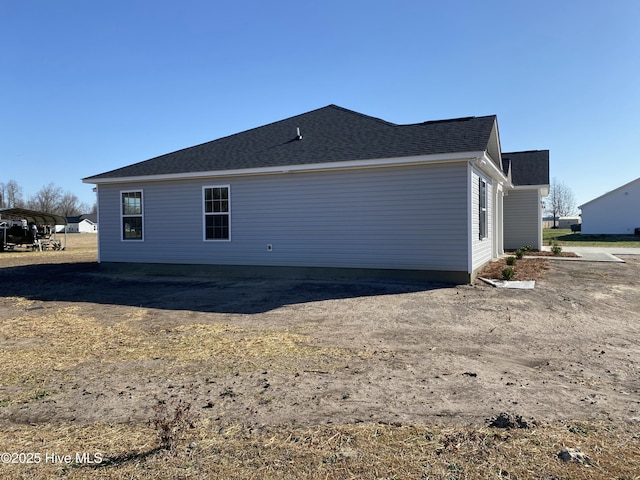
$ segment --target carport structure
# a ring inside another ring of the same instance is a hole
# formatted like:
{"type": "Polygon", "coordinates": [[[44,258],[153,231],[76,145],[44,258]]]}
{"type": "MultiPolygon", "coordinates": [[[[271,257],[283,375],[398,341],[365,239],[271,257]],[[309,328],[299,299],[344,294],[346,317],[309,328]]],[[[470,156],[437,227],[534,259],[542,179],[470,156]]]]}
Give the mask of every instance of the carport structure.
{"type": "MultiPolygon", "coordinates": [[[[50,226],[54,237],[56,236],[55,225],[67,225],[66,218],[60,215],[44,212],[21,208],[5,208],[0,210],[0,224],[7,220],[20,221],[25,220],[28,224],[33,223],[37,225],[46,225],[50,226]]],[[[1,239],[3,248],[7,243],[7,228],[2,228],[2,237],[1,239]]],[[[66,227],[64,233],[64,243],[60,249],[65,249],[67,244],[66,233],[66,227]]],[[[42,249],[42,244],[38,242],[38,247],[42,249]]]]}

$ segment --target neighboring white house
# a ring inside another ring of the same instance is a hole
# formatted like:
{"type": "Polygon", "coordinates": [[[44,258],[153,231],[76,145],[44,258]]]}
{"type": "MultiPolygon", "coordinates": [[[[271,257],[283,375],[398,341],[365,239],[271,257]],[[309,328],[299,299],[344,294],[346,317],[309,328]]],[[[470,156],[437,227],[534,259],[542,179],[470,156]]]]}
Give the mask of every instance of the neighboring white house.
{"type": "Polygon", "coordinates": [[[67,224],[66,228],[68,233],[93,233],[97,232],[98,227],[97,220],[97,214],[87,214],[78,216],[67,217],[67,224]]]}
{"type": "Polygon", "coordinates": [[[582,213],[582,234],[634,234],[640,227],[640,177],[622,186],[604,194],[580,206],[582,213]]]}
{"type": "Polygon", "coordinates": [[[504,232],[524,229],[520,244],[538,245],[540,224],[540,197],[548,188],[548,151],[534,178],[528,178],[530,162],[513,162],[508,172],[504,171],[496,116],[473,117],[400,125],[331,105],[293,117],[84,179],[85,183],[96,184],[99,210],[99,260],[102,268],[166,270],[214,275],[260,275],[401,277],[468,283],[486,263],[504,253],[504,232]],[[521,192],[520,208],[527,211],[519,224],[507,225],[503,222],[505,206],[521,192]],[[181,223],[172,225],[166,220],[178,218],[181,223]]]}

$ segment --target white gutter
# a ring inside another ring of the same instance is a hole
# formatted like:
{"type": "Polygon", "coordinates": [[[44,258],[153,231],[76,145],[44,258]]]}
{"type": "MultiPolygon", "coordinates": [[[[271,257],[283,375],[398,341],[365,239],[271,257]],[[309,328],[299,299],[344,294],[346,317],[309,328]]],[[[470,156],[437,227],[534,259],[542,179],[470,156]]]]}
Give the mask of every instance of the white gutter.
{"type": "Polygon", "coordinates": [[[324,163],[305,164],[286,166],[280,166],[225,170],[153,175],[146,175],[122,177],[96,178],[89,177],[82,179],[83,183],[98,184],[110,184],[136,182],[177,180],[248,175],[284,174],[289,173],[346,169],[380,167],[456,162],[473,160],[484,156],[485,152],[458,152],[453,153],[379,159],[358,160],[324,163]]]}

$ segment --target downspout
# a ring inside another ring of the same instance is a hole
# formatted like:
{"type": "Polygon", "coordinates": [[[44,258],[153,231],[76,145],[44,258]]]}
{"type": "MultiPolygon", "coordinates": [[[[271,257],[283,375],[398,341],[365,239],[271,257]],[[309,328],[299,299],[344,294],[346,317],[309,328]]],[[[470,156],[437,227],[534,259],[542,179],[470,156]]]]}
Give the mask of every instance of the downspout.
{"type": "Polygon", "coordinates": [[[538,210],[538,241],[539,243],[538,250],[542,251],[543,243],[544,243],[543,238],[543,230],[542,226],[543,210],[542,193],[540,189],[537,190],[538,210]]]}

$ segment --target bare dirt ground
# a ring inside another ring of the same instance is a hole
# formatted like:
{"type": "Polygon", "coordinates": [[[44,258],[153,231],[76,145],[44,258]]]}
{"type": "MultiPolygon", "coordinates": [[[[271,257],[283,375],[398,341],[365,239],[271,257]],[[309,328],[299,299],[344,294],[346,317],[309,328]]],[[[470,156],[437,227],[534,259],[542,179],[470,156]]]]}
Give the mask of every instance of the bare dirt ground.
{"type": "Polygon", "coordinates": [[[636,425],[640,424],[640,257],[625,257],[626,263],[549,262],[532,291],[496,289],[482,284],[462,286],[372,281],[237,280],[115,275],[102,274],[96,265],[95,236],[71,235],[67,252],[6,252],[0,254],[0,424],[7,426],[35,425],[149,424],[156,404],[182,398],[192,402],[200,417],[222,429],[240,424],[262,429],[277,425],[317,426],[373,423],[391,425],[482,425],[499,412],[511,412],[539,422],[588,421],[636,425]]]}

